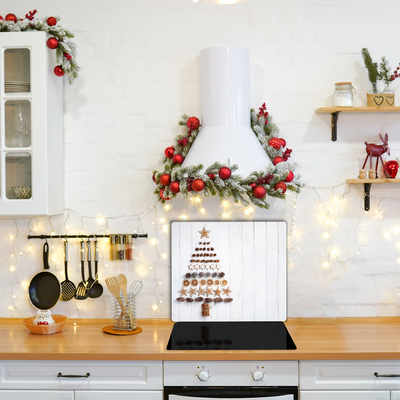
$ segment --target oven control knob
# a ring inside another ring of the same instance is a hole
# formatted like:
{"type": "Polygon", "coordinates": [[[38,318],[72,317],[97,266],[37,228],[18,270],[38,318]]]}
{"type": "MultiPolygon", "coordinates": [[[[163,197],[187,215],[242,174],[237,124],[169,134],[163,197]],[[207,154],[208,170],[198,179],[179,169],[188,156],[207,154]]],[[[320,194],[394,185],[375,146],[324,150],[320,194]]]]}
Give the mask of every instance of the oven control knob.
{"type": "Polygon", "coordinates": [[[257,371],[252,372],[252,377],[254,381],[259,381],[263,380],[265,373],[259,370],[255,370],[257,371]]]}
{"type": "Polygon", "coordinates": [[[197,374],[198,379],[203,382],[208,381],[209,378],[211,377],[209,371],[203,370],[197,374]]]}

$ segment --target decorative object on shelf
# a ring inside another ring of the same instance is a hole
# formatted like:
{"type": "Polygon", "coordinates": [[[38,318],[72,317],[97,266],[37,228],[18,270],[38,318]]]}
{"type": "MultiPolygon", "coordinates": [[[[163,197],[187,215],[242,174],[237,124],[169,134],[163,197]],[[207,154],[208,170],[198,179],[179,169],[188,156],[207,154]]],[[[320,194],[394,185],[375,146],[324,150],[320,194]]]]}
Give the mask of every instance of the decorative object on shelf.
{"type": "Polygon", "coordinates": [[[385,174],[387,178],[396,178],[397,175],[399,170],[399,166],[398,161],[394,160],[391,160],[384,163],[384,168],[385,174]]]}
{"type": "Polygon", "coordinates": [[[339,83],[335,83],[335,89],[333,97],[333,106],[336,107],[352,107],[353,105],[353,92],[356,93],[356,89],[353,87],[351,82],[337,82],[339,83]]]}
{"type": "Polygon", "coordinates": [[[15,32],[38,31],[44,31],[53,36],[47,40],[48,47],[56,50],[56,58],[59,65],[55,66],[54,73],[58,76],[66,76],[71,85],[78,76],[79,67],[76,63],[77,48],[75,43],[70,40],[75,35],[57,24],[60,19],[57,15],[41,19],[34,17],[38,11],[34,10],[25,15],[25,18],[19,19],[13,14],[8,14],[4,20],[0,20],[0,32],[15,32]]]}
{"type": "Polygon", "coordinates": [[[39,310],[38,309],[36,318],[34,319],[32,323],[38,325],[54,325],[55,323],[54,319],[52,318],[51,311],[49,310],[41,311],[43,310],[39,310]]]}
{"type": "Polygon", "coordinates": [[[371,143],[365,142],[367,155],[363,165],[362,169],[364,169],[368,159],[369,157],[370,159],[369,179],[374,179],[378,177],[378,165],[379,159],[384,167],[384,163],[382,157],[383,154],[386,153],[390,156],[390,150],[388,144],[388,134],[386,133],[384,139],[380,133],[379,136],[383,143],[382,145],[378,145],[371,143]],[[373,169],[372,162],[372,157],[376,157],[376,164],[375,169],[373,169]]]}
{"type": "Polygon", "coordinates": [[[266,196],[276,197],[284,199],[286,188],[299,193],[303,184],[300,180],[300,175],[294,174],[296,165],[288,162],[292,150],[285,148],[286,144],[285,140],[277,137],[278,128],[271,121],[264,103],[259,109],[259,114],[251,109],[251,128],[265,151],[274,165],[270,165],[265,171],[254,171],[245,178],[233,172],[238,169],[237,165],[226,165],[216,162],[206,168],[201,164],[193,166],[182,167],[180,162],[174,162],[174,157],[179,154],[184,160],[196,138],[201,132],[201,126],[198,118],[185,115],[179,124],[186,127],[186,132],[177,136],[175,145],[168,147],[165,151],[165,156],[163,160],[164,171],[153,171],[153,180],[157,186],[154,192],[161,203],[176,197],[179,192],[186,199],[191,191],[195,198],[201,191],[206,196],[218,194],[222,198],[232,197],[235,202],[247,206],[251,202],[261,208],[269,209],[269,205],[266,200],[266,196]],[[266,193],[260,198],[260,189],[256,190],[257,196],[254,192],[256,187],[261,187],[266,193]],[[284,182],[285,188],[277,183],[284,182]]]}
{"type": "Polygon", "coordinates": [[[398,77],[400,76],[399,71],[400,67],[397,67],[391,74],[389,63],[385,56],[382,56],[380,64],[373,62],[370,54],[367,48],[363,48],[361,51],[366,69],[367,67],[369,79],[372,85],[372,93],[367,93],[367,107],[395,107],[395,97],[394,93],[390,88],[390,83],[398,77]],[[377,81],[382,81],[385,85],[383,91],[379,92],[377,88],[377,81]]]}
{"type": "Polygon", "coordinates": [[[360,179],[366,179],[367,177],[367,171],[364,169],[360,169],[358,177],[360,179]]]}
{"type": "Polygon", "coordinates": [[[39,334],[43,335],[54,334],[60,332],[63,328],[68,318],[64,315],[58,315],[54,314],[52,317],[55,323],[54,324],[46,325],[45,324],[39,325],[35,324],[34,321],[37,317],[32,316],[23,320],[22,323],[34,334],[39,334]]]}
{"type": "Polygon", "coordinates": [[[32,196],[32,188],[30,187],[24,186],[20,186],[18,187],[12,187],[12,190],[16,199],[30,199],[32,196]]]}

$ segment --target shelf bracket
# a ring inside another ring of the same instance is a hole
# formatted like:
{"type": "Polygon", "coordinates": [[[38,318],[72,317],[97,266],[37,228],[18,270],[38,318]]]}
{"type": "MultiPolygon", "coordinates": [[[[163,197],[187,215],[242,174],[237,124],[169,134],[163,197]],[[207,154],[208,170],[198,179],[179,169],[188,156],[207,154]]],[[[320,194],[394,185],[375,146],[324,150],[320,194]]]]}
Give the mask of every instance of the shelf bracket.
{"type": "Polygon", "coordinates": [[[370,209],[370,195],[371,183],[364,183],[364,209],[365,211],[369,211],[370,209]]]}
{"type": "Polygon", "coordinates": [[[336,141],[337,139],[337,126],[338,118],[340,111],[335,111],[337,112],[332,112],[332,117],[331,121],[332,127],[331,125],[332,130],[331,135],[331,139],[332,141],[336,141]]]}

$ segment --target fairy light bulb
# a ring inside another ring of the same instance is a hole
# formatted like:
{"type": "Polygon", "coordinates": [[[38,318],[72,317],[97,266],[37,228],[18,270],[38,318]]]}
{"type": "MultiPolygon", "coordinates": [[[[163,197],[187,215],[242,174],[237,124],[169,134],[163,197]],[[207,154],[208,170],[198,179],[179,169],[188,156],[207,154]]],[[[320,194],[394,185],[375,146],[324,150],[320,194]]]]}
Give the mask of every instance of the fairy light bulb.
{"type": "Polygon", "coordinates": [[[159,305],[154,304],[152,307],[153,310],[156,311],[157,311],[159,307],[157,306],[159,305]]]}
{"type": "Polygon", "coordinates": [[[202,207],[199,211],[204,214],[206,210],[203,208],[202,207]]]}
{"type": "Polygon", "coordinates": [[[324,262],[323,265],[324,268],[328,268],[330,264],[328,263],[330,262],[324,262]]]}
{"type": "Polygon", "coordinates": [[[169,210],[171,209],[171,205],[168,204],[164,206],[164,209],[168,211],[169,210]]]}
{"type": "Polygon", "coordinates": [[[182,216],[181,214],[181,219],[186,220],[187,220],[188,216],[184,214],[182,216]]]}
{"type": "Polygon", "coordinates": [[[15,271],[15,267],[14,266],[10,266],[9,269],[9,271],[14,272],[15,271]]]}
{"type": "Polygon", "coordinates": [[[161,218],[160,221],[160,223],[164,224],[166,222],[165,218],[161,218]]]}

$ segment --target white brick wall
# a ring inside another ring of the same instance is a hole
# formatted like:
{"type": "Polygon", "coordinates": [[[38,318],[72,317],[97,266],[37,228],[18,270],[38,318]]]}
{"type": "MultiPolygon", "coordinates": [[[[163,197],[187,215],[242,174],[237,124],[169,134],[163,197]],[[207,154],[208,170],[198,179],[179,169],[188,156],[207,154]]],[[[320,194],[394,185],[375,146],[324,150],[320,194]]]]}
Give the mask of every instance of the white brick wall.
{"type": "MultiPolygon", "coordinates": [[[[363,195],[361,185],[347,187],[345,180],[356,177],[365,156],[364,141],[377,141],[379,132],[388,133],[392,156],[400,156],[399,141],[400,115],[341,115],[339,121],[339,136],[336,144],[330,141],[330,116],[314,114],[315,108],[331,105],[335,81],[352,81],[357,90],[355,105],[364,105],[369,83],[360,52],[366,46],[377,61],[384,54],[394,68],[400,60],[397,26],[400,4],[397,0],[372,1],[340,0],[252,0],[229,6],[218,6],[183,0],[163,0],[83,1],[71,0],[67,3],[35,2],[39,17],[61,15],[61,25],[75,33],[81,74],[73,86],[65,84],[65,215],[33,219],[0,219],[0,254],[1,258],[0,317],[24,317],[35,313],[26,296],[26,283],[42,266],[41,241],[32,241],[31,252],[26,237],[32,228],[41,233],[66,232],[105,233],[107,225],[110,232],[132,232],[136,229],[158,239],[158,254],[150,240],[137,241],[136,253],[140,259],[135,263],[108,262],[108,246],[104,247],[101,278],[122,272],[127,274],[130,281],[137,278],[140,266],[145,287],[139,298],[139,317],[170,316],[169,261],[157,256],[169,253],[169,235],[161,230],[160,218],[166,218],[166,224],[189,212],[189,218],[218,220],[227,211],[232,219],[281,219],[295,224],[288,274],[289,317],[399,315],[399,284],[397,259],[400,255],[399,213],[400,185],[376,185],[372,187],[371,211],[366,215],[362,207],[363,195]],[[294,196],[289,194],[287,203],[271,200],[271,210],[245,215],[240,207],[231,204],[227,210],[215,198],[201,203],[207,213],[201,214],[194,205],[182,200],[174,200],[171,212],[154,206],[152,170],[160,167],[164,149],[172,144],[179,131],[178,120],[183,113],[201,116],[199,105],[198,60],[200,50],[209,46],[241,45],[250,49],[252,105],[256,109],[265,101],[289,147],[307,186],[298,197],[296,209],[292,208],[294,196]],[[332,255],[330,267],[322,267],[331,248],[338,251],[337,260],[332,255]],[[321,237],[327,230],[324,216],[333,219],[329,240],[321,237]],[[330,197],[343,195],[346,200],[339,206],[330,197]],[[158,299],[163,300],[157,313],[151,309],[158,299]]],[[[53,310],[73,317],[111,317],[111,296],[106,292],[100,299],[58,304],[53,310]]],[[[63,281],[62,244],[54,241],[52,268],[63,281]]],[[[70,278],[79,283],[77,244],[71,243],[70,278]]],[[[33,7],[31,1],[21,0],[12,9],[2,10],[22,16],[33,7]]]]}

